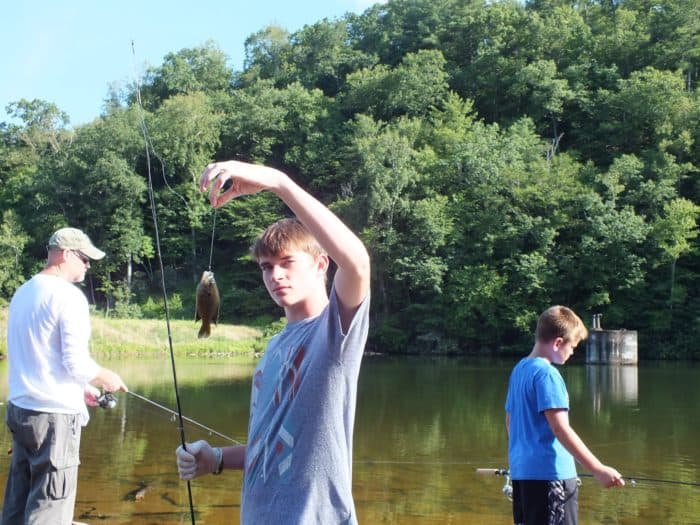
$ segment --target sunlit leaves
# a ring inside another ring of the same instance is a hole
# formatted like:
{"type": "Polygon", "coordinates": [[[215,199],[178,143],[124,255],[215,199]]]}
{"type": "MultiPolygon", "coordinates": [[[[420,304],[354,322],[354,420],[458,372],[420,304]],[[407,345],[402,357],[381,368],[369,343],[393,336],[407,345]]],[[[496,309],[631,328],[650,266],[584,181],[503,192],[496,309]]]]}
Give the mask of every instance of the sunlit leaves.
{"type": "Polygon", "coordinates": [[[675,260],[693,249],[692,240],[698,237],[700,231],[698,227],[698,219],[700,215],[700,206],[686,199],[677,198],[664,205],[664,214],[655,221],[654,228],[655,237],[660,247],[670,259],[675,260]]]}
{"type": "Polygon", "coordinates": [[[401,64],[392,69],[382,64],[370,69],[361,70],[348,76],[344,94],[342,98],[344,110],[349,113],[368,113],[379,119],[393,118],[404,115],[413,116],[425,116],[431,108],[441,103],[447,97],[447,74],[445,70],[445,60],[440,52],[424,50],[406,56],[401,64]]]}

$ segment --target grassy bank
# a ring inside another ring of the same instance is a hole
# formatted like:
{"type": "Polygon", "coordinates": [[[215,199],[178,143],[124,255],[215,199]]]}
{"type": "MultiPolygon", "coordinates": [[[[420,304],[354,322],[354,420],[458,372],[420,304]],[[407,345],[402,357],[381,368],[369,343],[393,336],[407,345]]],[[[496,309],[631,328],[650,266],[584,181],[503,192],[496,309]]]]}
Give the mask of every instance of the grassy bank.
{"type": "MultiPolygon", "coordinates": [[[[152,357],[169,353],[169,346],[166,320],[122,319],[105,318],[100,312],[92,314],[91,354],[97,357],[136,356],[152,357]]],[[[193,321],[171,320],[170,324],[173,349],[177,357],[224,357],[242,355],[247,356],[262,350],[266,342],[262,329],[238,325],[220,324],[213,326],[211,337],[204,339],[196,338],[200,324],[193,321]]],[[[7,309],[3,307],[0,311],[0,352],[6,354],[6,333],[7,309]]]]}

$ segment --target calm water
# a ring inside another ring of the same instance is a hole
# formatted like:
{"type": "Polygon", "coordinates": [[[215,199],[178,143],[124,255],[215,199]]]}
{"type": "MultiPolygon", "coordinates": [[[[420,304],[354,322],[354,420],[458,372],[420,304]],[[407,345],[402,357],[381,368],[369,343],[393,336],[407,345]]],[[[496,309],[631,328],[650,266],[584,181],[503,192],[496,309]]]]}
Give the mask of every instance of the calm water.
{"type": "MultiPolygon", "coordinates": [[[[411,524],[510,525],[510,502],[502,495],[503,478],[476,476],[477,467],[507,467],[503,408],[507,379],[514,360],[495,361],[366,357],[362,368],[355,435],[354,495],[361,524],[411,524]]],[[[637,367],[588,366],[574,363],[561,368],[570,391],[572,425],[600,458],[628,476],[694,483],[700,482],[699,411],[699,365],[644,364],[637,367]]],[[[76,518],[80,522],[139,525],[191,523],[186,485],[177,478],[173,452],[181,438],[171,415],[131,395],[120,395],[117,407],[111,410],[93,409],[90,425],[84,430],[76,518]],[[143,498],[134,501],[133,491],[144,488],[143,498]]],[[[614,490],[601,489],[592,478],[582,477],[580,521],[582,525],[613,524],[659,525],[664,524],[700,524],[700,487],[638,480],[636,485],[614,490]]],[[[238,441],[245,441],[252,364],[237,365],[222,361],[181,360],[176,364],[184,414],[238,441]]],[[[197,524],[238,523],[241,474],[228,471],[219,477],[209,476],[191,482],[197,524]]],[[[175,405],[168,357],[158,361],[113,361],[104,363],[121,373],[132,391],[173,409],[175,405]]],[[[188,424],[185,430],[188,441],[205,438],[221,446],[228,442],[188,424]]],[[[0,363],[0,398],[6,399],[6,362],[0,363]]],[[[0,488],[4,486],[9,457],[0,455],[0,488]]],[[[0,445],[7,449],[12,441],[3,424],[0,429],[0,445]]],[[[0,414],[4,420],[5,406],[1,405],[0,414]]]]}

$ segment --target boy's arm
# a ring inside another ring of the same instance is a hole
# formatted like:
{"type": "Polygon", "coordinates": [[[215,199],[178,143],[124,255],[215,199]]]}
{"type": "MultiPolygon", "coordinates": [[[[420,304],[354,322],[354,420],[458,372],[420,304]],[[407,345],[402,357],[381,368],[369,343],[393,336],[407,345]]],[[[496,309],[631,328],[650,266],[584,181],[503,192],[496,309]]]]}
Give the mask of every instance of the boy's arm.
{"type": "Polygon", "coordinates": [[[285,174],[280,180],[279,189],[275,192],[289,207],[300,221],[305,225],[336,264],[337,268],[334,279],[335,289],[342,307],[341,315],[345,329],[354,313],[366,296],[369,289],[370,269],[369,256],[363,243],[339,218],[324,205],[289,179],[285,174]]]}
{"type": "Polygon", "coordinates": [[[273,168],[234,161],[209,164],[200,178],[200,190],[204,190],[211,185],[209,195],[210,201],[214,207],[219,207],[234,198],[264,190],[272,191],[290,208],[295,215],[311,232],[338,267],[334,279],[335,289],[340,302],[342,324],[345,329],[369,291],[370,273],[369,255],[363,243],[338,217],[319,201],[295,183],[284,173],[273,168]],[[228,179],[234,180],[231,187],[221,194],[221,190],[228,179]]]}
{"type": "Polygon", "coordinates": [[[240,445],[214,448],[206,440],[200,440],[193,443],[187,443],[185,447],[179,446],[176,451],[176,462],[181,479],[188,480],[207,474],[220,474],[223,469],[244,469],[246,445],[240,445]]]}
{"type": "Polygon", "coordinates": [[[607,488],[614,486],[622,486],[626,483],[619,472],[613,468],[602,464],[592,452],[588,448],[583,441],[569,424],[568,410],[564,409],[550,409],[544,411],[545,416],[551,429],[555,436],[566,449],[576,460],[580,464],[591,472],[601,485],[607,488]]]}
{"type": "Polygon", "coordinates": [[[245,462],[245,454],[247,449],[247,445],[237,445],[233,446],[222,447],[223,459],[222,467],[226,469],[243,469],[245,462]]]}

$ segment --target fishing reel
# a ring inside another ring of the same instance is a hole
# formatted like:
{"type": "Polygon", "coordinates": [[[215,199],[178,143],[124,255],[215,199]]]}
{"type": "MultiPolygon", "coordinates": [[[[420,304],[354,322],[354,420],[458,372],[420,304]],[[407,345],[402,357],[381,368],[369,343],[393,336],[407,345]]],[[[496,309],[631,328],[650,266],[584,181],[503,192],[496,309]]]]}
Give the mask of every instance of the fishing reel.
{"type": "Polygon", "coordinates": [[[477,474],[484,475],[490,475],[501,476],[505,478],[505,483],[502,489],[503,494],[511,501],[513,496],[513,490],[511,478],[510,474],[509,469],[495,468],[477,468],[476,470],[477,474]]]}
{"type": "Polygon", "coordinates": [[[104,392],[97,400],[98,406],[103,409],[111,409],[117,406],[117,398],[110,392],[104,392]]]}
{"type": "MultiPolygon", "coordinates": [[[[502,489],[503,493],[509,501],[513,501],[513,490],[512,481],[508,471],[504,470],[505,471],[499,475],[503,475],[505,479],[505,483],[502,489]]],[[[580,477],[577,477],[576,483],[579,488],[582,484],[582,481],[580,477]]]]}
{"type": "Polygon", "coordinates": [[[511,478],[508,472],[507,474],[503,474],[505,479],[505,483],[503,487],[502,486],[502,491],[503,493],[509,501],[512,501],[513,497],[513,488],[511,478]]]}

